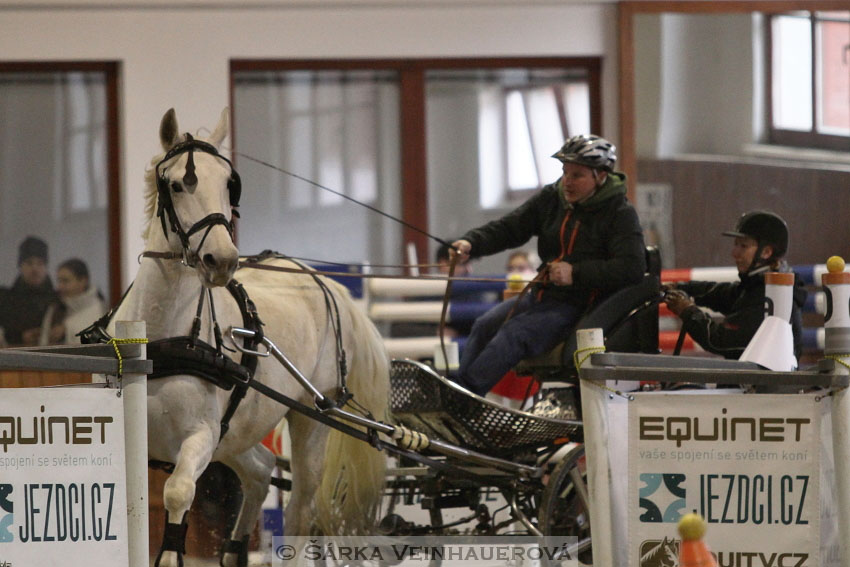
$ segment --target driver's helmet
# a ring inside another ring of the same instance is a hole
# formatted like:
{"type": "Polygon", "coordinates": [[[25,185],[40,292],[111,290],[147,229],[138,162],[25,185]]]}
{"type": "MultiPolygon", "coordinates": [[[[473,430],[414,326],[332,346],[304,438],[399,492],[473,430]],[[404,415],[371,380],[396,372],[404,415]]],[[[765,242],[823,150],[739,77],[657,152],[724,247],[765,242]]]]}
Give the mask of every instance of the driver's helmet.
{"type": "Polygon", "coordinates": [[[760,250],[766,245],[771,245],[774,253],[768,261],[784,257],[788,249],[789,241],[789,233],[786,222],[778,215],[769,211],[755,210],[743,214],[739,219],[734,230],[722,232],[724,236],[743,237],[750,237],[757,241],[760,250]]]}
{"type": "Polygon", "coordinates": [[[595,135],[578,135],[570,138],[564,143],[560,150],[551,156],[565,163],[574,163],[595,169],[600,169],[608,172],[612,172],[617,159],[615,146],[607,140],[595,135]]]}

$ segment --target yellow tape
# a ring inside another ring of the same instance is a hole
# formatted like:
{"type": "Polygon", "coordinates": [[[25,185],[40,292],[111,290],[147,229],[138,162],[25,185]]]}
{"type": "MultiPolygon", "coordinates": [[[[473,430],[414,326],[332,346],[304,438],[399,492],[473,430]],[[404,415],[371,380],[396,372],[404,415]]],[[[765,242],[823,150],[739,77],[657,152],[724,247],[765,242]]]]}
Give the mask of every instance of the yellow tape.
{"type": "Polygon", "coordinates": [[[123,374],[123,358],[118,345],[123,344],[148,344],[148,338],[130,338],[124,339],[112,338],[106,343],[113,346],[118,362],[118,371],[117,375],[119,380],[123,374]]]}
{"type": "MultiPolygon", "coordinates": [[[[850,371],[850,365],[843,359],[850,358],[850,354],[838,354],[836,355],[825,355],[824,358],[831,359],[845,367],[850,371]]],[[[827,395],[823,396],[816,396],[816,401],[820,401],[828,397],[832,396],[836,393],[841,391],[847,389],[847,387],[841,387],[839,388],[831,389],[827,395]]]]}
{"type": "Polygon", "coordinates": [[[573,355],[573,361],[575,366],[578,371],[583,364],[592,354],[605,352],[605,346],[600,347],[588,347],[581,349],[576,350],[573,355]],[[584,357],[579,358],[582,353],[587,353],[584,357]]]}
{"type": "MultiPolygon", "coordinates": [[[[589,347],[576,350],[573,356],[573,361],[581,379],[581,367],[593,354],[605,352],[605,346],[599,347],[589,347]]],[[[594,381],[587,381],[595,386],[612,393],[630,400],[634,399],[632,395],[627,395],[620,391],[609,387],[602,383],[594,381]]]]}

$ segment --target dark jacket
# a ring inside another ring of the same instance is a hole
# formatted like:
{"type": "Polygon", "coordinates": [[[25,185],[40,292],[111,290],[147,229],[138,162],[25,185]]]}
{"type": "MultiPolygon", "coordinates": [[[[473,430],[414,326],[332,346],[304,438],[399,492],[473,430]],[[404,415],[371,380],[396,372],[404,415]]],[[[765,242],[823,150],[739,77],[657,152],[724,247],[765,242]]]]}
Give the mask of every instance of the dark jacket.
{"type": "Polygon", "coordinates": [[[49,305],[58,299],[49,278],[40,286],[34,287],[24,283],[19,275],[12,287],[0,293],[0,325],[4,330],[5,338],[9,346],[18,346],[23,344],[22,333],[27,330],[40,327],[45,313],[49,305]]]}
{"type": "Polygon", "coordinates": [[[545,296],[586,306],[620,289],[640,282],[645,272],[645,245],[637,214],[626,198],[625,174],[611,172],[601,187],[583,203],[572,205],[565,200],[560,181],[546,186],[515,210],[503,217],[466,233],[462,238],[471,242],[471,257],[485,256],[522,245],[534,236],[538,236],[538,254],[543,262],[541,270],[550,262],[561,259],[573,265],[573,285],[557,286],[546,283],[542,284],[545,296]]]}
{"type": "MultiPolygon", "coordinates": [[[[693,297],[696,305],[687,308],[680,315],[683,322],[683,327],[694,340],[706,351],[723,356],[728,359],[738,359],[741,355],[765,318],[765,290],[764,273],[750,275],[742,275],[739,282],[718,283],[714,282],[691,282],[679,284],[678,287],[693,297]],[[709,315],[700,310],[697,306],[707,307],[726,316],[721,322],[713,321],[709,315]]],[[[802,352],[802,320],[801,309],[805,301],[807,294],[799,275],[795,274],[791,323],[794,342],[794,353],[798,360],[802,352]]]]}

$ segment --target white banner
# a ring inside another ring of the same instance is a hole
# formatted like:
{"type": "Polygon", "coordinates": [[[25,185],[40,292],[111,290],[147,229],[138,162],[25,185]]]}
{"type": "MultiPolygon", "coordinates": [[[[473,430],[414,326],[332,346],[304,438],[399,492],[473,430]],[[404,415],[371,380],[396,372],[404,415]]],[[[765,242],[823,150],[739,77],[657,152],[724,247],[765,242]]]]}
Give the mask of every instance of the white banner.
{"type": "Polygon", "coordinates": [[[0,567],[31,567],[80,565],[109,567],[128,564],[123,406],[115,391],[102,388],[9,389],[0,393],[0,567]]]}
{"type": "Polygon", "coordinates": [[[700,513],[709,524],[705,540],[721,567],[819,566],[820,512],[819,492],[820,472],[820,414],[814,395],[662,394],[637,394],[629,407],[629,565],[633,567],[676,567],[679,542],[676,522],[687,512],[700,513]]]}

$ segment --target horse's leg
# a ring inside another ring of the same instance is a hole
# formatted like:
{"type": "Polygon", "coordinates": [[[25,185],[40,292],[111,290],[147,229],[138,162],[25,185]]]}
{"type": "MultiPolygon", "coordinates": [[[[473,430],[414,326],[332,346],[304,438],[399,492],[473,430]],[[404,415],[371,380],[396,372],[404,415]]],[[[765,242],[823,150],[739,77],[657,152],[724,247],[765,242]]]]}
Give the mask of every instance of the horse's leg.
{"type": "Polygon", "coordinates": [[[310,418],[293,411],[287,415],[291,441],[291,454],[292,493],[285,512],[284,531],[288,536],[306,536],[313,535],[315,510],[313,501],[320,485],[328,433],[328,427],[310,418]]]}
{"type": "Polygon", "coordinates": [[[166,523],[162,546],[155,562],[155,567],[182,567],[185,550],[185,538],[187,526],[186,515],[194,498],[197,480],[209,464],[218,439],[218,427],[202,427],[189,435],[181,444],[177,457],[174,470],[166,482],[164,488],[164,504],[166,511],[166,523]]]}
{"type": "Polygon", "coordinates": [[[250,449],[238,455],[226,458],[221,461],[235,471],[240,480],[243,496],[240,512],[230,538],[224,545],[220,566],[225,567],[247,567],[247,560],[248,542],[252,530],[257,521],[262,504],[267,494],[272,472],[275,464],[275,458],[272,452],[260,443],[250,449]]]}

